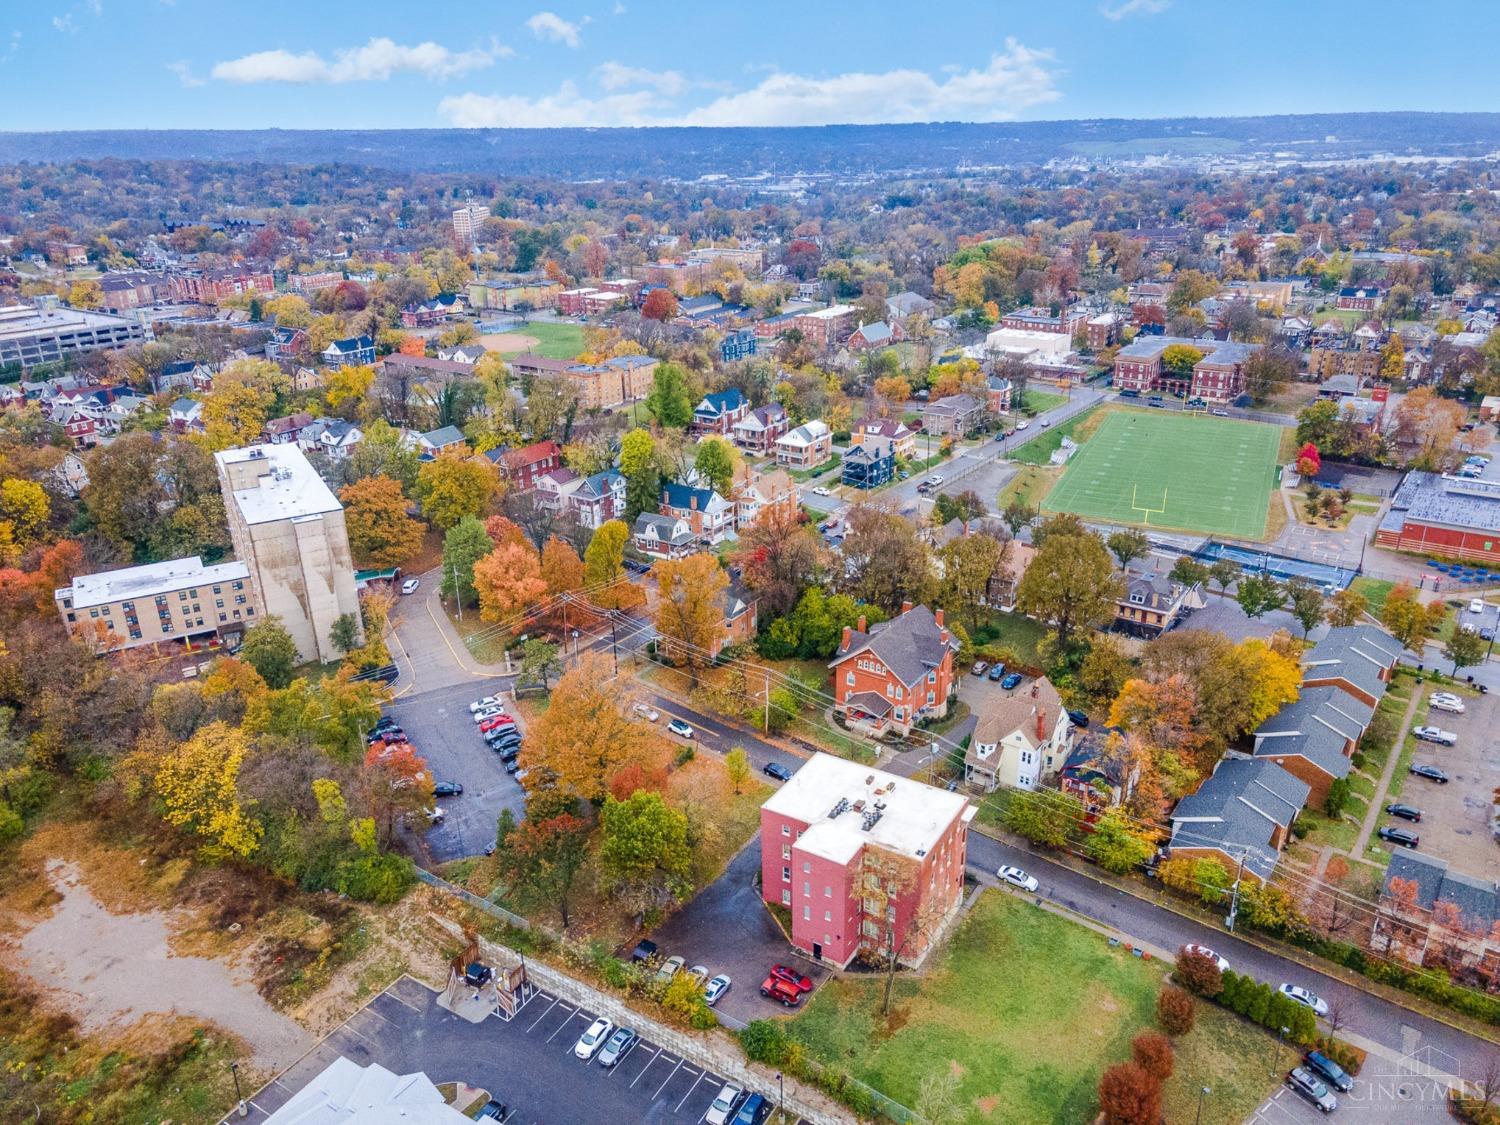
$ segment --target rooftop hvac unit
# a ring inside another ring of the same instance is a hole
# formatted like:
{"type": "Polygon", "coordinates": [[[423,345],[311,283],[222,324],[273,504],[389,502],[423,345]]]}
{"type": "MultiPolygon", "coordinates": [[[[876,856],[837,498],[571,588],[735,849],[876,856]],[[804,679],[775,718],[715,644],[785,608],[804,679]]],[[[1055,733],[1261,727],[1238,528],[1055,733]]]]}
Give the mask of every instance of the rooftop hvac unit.
{"type": "Polygon", "coordinates": [[[849,809],[849,801],[841,797],[829,813],[829,819],[834,819],[840,816],[841,814],[849,809]]]}
{"type": "Polygon", "coordinates": [[[869,832],[881,818],[883,814],[877,809],[873,809],[865,813],[863,817],[861,827],[863,831],[869,832]]]}

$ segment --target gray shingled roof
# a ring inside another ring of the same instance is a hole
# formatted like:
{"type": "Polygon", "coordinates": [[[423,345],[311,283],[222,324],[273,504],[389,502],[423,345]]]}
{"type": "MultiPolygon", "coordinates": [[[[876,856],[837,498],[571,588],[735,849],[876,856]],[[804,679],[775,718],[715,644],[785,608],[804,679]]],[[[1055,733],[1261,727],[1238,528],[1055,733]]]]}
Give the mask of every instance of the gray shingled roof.
{"type": "Polygon", "coordinates": [[[1288,828],[1311,791],[1307,785],[1274,762],[1225,757],[1195,793],[1181,799],[1172,815],[1173,832],[1170,847],[1216,847],[1232,857],[1244,856],[1245,867],[1262,878],[1269,877],[1280,853],[1270,844],[1275,827],[1288,828]]]}
{"type": "Polygon", "coordinates": [[[949,633],[946,646],[943,639],[944,630],[938,626],[931,610],[923,605],[918,605],[888,622],[875,625],[867,633],[852,629],[848,645],[842,645],[828,667],[835,667],[853,654],[869,650],[905,685],[911,686],[941,664],[946,649],[958,647],[949,633]]]}
{"type": "Polygon", "coordinates": [[[1258,740],[1255,756],[1260,759],[1300,756],[1305,758],[1331,777],[1340,778],[1347,776],[1353,763],[1343,753],[1346,741],[1343,735],[1324,725],[1313,723],[1298,732],[1258,740]]]}
{"type": "Polygon", "coordinates": [[[1449,870],[1447,861],[1407,850],[1397,850],[1391,855],[1385,878],[1383,892],[1390,895],[1392,878],[1399,878],[1416,883],[1416,905],[1425,910],[1431,910],[1439,902],[1450,902],[1458,907],[1466,925],[1475,930],[1488,932],[1500,918],[1500,888],[1494,883],[1449,870]]]}
{"type": "Polygon", "coordinates": [[[1341,678],[1378,699],[1383,697],[1387,687],[1381,672],[1393,668],[1401,653],[1402,646],[1384,631],[1369,625],[1354,625],[1334,628],[1308,652],[1303,655],[1304,679],[1341,678]]]}
{"type": "Polygon", "coordinates": [[[1331,686],[1304,688],[1298,699],[1264,722],[1255,732],[1256,738],[1305,732],[1316,726],[1330,728],[1346,738],[1358,740],[1373,717],[1374,708],[1346,692],[1331,686]]]}

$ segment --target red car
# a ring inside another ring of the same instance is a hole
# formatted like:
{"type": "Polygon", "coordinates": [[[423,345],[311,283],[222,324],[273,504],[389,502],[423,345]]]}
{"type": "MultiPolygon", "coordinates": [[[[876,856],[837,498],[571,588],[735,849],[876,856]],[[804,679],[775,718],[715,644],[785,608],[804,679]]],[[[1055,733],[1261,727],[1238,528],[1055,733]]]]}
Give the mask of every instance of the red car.
{"type": "Polygon", "coordinates": [[[795,1007],[800,1003],[803,993],[795,986],[773,975],[766,978],[760,988],[760,992],[764,996],[777,1001],[786,1007],[795,1007]]]}
{"type": "Polygon", "coordinates": [[[515,723],[514,718],[506,715],[501,715],[495,717],[480,724],[479,729],[481,733],[488,733],[502,726],[515,723]]]}
{"type": "Polygon", "coordinates": [[[798,973],[787,965],[777,964],[770,969],[770,978],[780,981],[796,990],[799,995],[809,993],[813,990],[813,983],[809,977],[798,973]]]}

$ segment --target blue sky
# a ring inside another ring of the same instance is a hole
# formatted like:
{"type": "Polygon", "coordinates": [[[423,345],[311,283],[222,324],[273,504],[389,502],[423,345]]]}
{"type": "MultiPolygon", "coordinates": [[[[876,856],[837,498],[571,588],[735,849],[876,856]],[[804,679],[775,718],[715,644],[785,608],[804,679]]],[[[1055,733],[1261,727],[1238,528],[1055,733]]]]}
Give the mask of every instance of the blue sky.
{"type": "Polygon", "coordinates": [[[460,3],[323,0],[5,0],[0,15],[0,129],[503,126],[808,124],[943,120],[992,121],[1114,116],[1144,117],[1396,109],[1500,110],[1490,56],[1500,25],[1500,7],[1489,3],[1310,0],[899,0],[756,0],[730,4],[657,0],[466,0],[460,3]]]}

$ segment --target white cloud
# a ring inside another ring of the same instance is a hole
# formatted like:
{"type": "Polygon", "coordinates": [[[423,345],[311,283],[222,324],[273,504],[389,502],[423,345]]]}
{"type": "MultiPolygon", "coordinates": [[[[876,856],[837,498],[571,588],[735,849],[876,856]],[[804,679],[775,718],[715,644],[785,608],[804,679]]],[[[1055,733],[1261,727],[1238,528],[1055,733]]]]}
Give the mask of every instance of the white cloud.
{"type": "Polygon", "coordinates": [[[618,16],[625,14],[627,10],[625,4],[617,0],[613,7],[613,14],[618,16]]]}
{"type": "Polygon", "coordinates": [[[495,44],[486,49],[455,51],[430,41],[410,46],[401,45],[388,38],[373,38],[361,47],[337,50],[331,63],[312,50],[297,55],[282,49],[258,52],[215,64],[211,73],[215,79],[243,84],[273,82],[306,84],[386,80],[399,73],[413,73],[432,79],[447,79],[489,66],[498,58],[511,54],[508,48],[495,44]]]}
{"type": "Polygon", "coordinates": [[[0,64],[3,64],[19,52],[20,47],[23,36],[21,30],[13,30],[5,44],[4,48],[0,50],[0,64]]]}
{"type": "Polygon", "coordinates": [[[724,95],[698,108],[682,108],[673,99],[692,84],[675,72],[653,72],[611,63],[598,70],[603,97],[584,96],[573,82],[564,82],[555,93],[539,97],[470,93],[444,98],[437,109],[446,120],[458,127],[691,126],[801,125],[1013,120],[1021,110],[1058,99],[1051,51],[1031,49],[1009,39],[1004,50],[993,54],[985,68],[953,71],[940,80],[919,70],[843,74],[821,79],[774,72],[751,89],[724,95]]]}
{"type": "Polygon", "coordinates": [[[634,87],[643,87],[653,89],[666,96],[676,96],[688,88],[690,82],[679,72],[674,70],[656,71],[633,67],[611,61],[601,65],[596,72],[600,86],[609,92],[634,87]]]}
{"type": "Polygon", "coordinates": [[[904,69],[878,73],[849,73],[821,79],[777,72],[767,77],[752,89],[725,96],[681,116],[680,124],[709,126],[803,125],[1012,120],[1021,110],[1058,99],[1050,51],[1029,48],[1008,38],[1004,50],[993,54],[985,68],[953,72],[940,81],[924,71],[904,69]]]}
{"type": "Polygon", "coordinates": [[[79,30],[71,12],[60,16],[53,16],[51,22],[55,29],[61,32],[68,33],[73,33],[79,30]]]}
{"type": "Polygon", "coordinates": [[[1099,12],[1107,19],[1117,22],[1133,15],[1152,15],[1160,13],[1170,6],[1171,0],[1121,0],[1115,4],[1106,3],[1100,5],[1099,12]]]}
{"type": "Polygon", "coordinates": [[[570,22],[550,11],[542,11],[535,14],[528,19],[525,26],[539,39],[564,43],[571,48],[577,48],[581,45],[580,34],[582,24],[570,22]]]}
{"type": "Polygon", "coordinates": [[[167,70],[177,76],[181,85],[186,88],[198,87],[205,84],[205,80],[194,75],[191,70],[189,62],[184,61],[177,61],[164,65],[167,70]]]}

